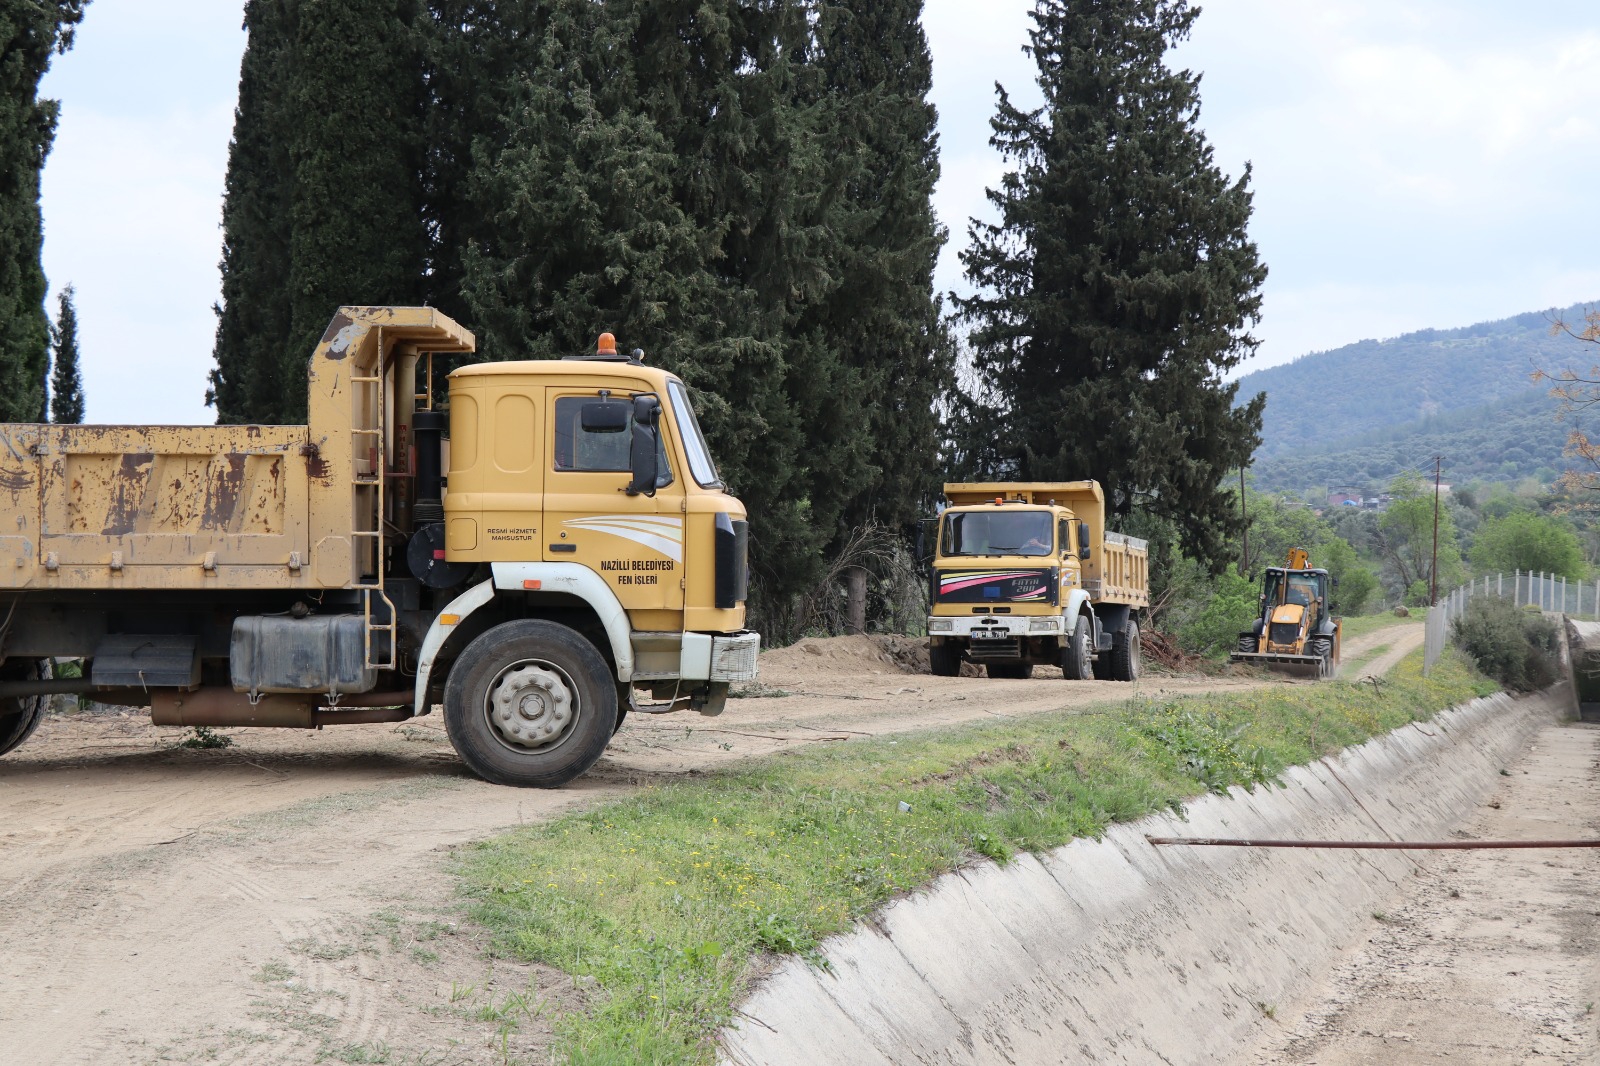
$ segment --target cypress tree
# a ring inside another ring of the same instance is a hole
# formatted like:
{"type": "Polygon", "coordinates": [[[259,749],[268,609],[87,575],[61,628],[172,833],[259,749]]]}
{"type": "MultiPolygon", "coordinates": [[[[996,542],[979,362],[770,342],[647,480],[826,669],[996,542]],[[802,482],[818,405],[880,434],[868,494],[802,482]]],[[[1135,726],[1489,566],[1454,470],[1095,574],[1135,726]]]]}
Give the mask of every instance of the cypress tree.
{"type": "Polygon", "coordinates": [[[286,364],[293,369],[289,422],[305,419],[305,364],[340,304],[421,304],[428,238],[422,217],[423,97],[418,0],[297,0],[293,77],[286,97],[293,123],[289,141],[293,180],[289,269],[290,323],[286,364]]]}
{"type": "Polygon", "coordinates": [[[293,186],[289,150],[290,117],[286,100],[293,73],[293,21],[288,0],[248,0],[243,14],[248,43],[242,60],[233,138],[230,147],[223,208],[222,300],[215,309],[218,324],[207,403],[216,407],[219,424],[288,422],[288,394],[296,391],[285,349],[290,323],[290,236],[289,213],[293,186]]]}
{"type": "Polygon", "coordinates": [[[209,401],[217,405],[219,422],[300,422],[306,415],[305,367],[311,351],[340,304],[408,304],[422,301],[428,236],[422,212],[423,112],[424,94],[418,0],[249,0],[245,13],[250,39],[241,69],[240,93],[224,205],[223,292],[209,401]]]}
{"type": "MultiPolygon", "coordinates": [[[[906,524],[930,507],[937,482],[941,429],[935,407],[953,384],[951,346],[933,287],[933,272],[947,233],[934,217],[930,199],[939,176],[935,108],[927,101],[932,82],[931,59],[921,23],[922,0],[838,0],[822,7],[817,22],[817,52],[827,156],[834,173],[826,217],[836,284],[812,310],[845,374],[818,413],[819,430],[857,450],[855,475],[837,480],[844,526],[857,526],[873,518],[891,525],[906,524]]],[[[840,456],[815,472],[826,480],[850,460],[840,456]]]]}
{"type": "Polygon", "coordinates": [[[58,102],[37,99],[38,86],[53,53],[63,53],[71,46],[74,28],[81,20],[88,0],[10,0],[0,5],[0,421],[41,422],[46,421],[49,320],[43,305],[48,288],[41,261],[43,234],[39,197],[41,171],[54,138],[59,112],[58,102]]]}
{"type": "Polygon", "coordinates": [[[51,421],[58,424],[82,424],[84,416],[84,398],[79,359],[77,317],[74,300],[75,290],[69,285],[59,293],[59,310],[57,319],[52,331],[53,366],[50,391],[50,407],[51,421]]]}
{"type": "MultiPolygon", "coordinates": [[[[770,594],[802,587],[820,570],[820,549],[832,535],[834,515],[816,516],[807,485],[804,424],[790,387],[823,371],[819,330],[797,331],[798,307],[821,292],[829,279],[821,263],[815,190],[821,154],[813,118],[800,101],[798,66],[807,50],[807,8],[796,0],[758,6],[733,0],[550,0],[538,5],[478,5],[469,36],[478,52],[499,50],[485,71],[512,70],[511,87],[457,88],[459,99],[486,102],[472,120],[471,162],[460,206],[464,302],[489,358],[547,357],[586,348],[606,328],[689,382],[724,478],[761,517],[753,556],[770,594]]],[[[458,10],[440,28],[453,33],[458,10]]]]}
{"type": "Polygon", "coordinates": [[[1235,408],[1236,387],[1221,378],[1257,347],[1247,325],[1258,321],[1265,270],[1246,231],[1251,209],[1248,173],[1231,182],[1222,174],[1198,125],[1199,76],[1165,66],[1165,49],[1187,36],[1198,12],[1184,0],[1037,0],[1028,51],[1037,65],[1045,104],[1034,112],[1018,109],[1001,87],[992,143],[1016,166],[988,196],[1001,215],[998,224],[973,223],[963,262],[978,295],[957,302],[967,323],[982,394],[969,400],[962,453],[974,473],[1030,479],[1096,478],[1103,483],[1113,512],[1125,516],[1137,505],[1176,523],[1186,551],[1220,568],[1237,520],[1221,482],[1227,471],[1247,461],[1258,441],[1263,396],[1235,408]]]}

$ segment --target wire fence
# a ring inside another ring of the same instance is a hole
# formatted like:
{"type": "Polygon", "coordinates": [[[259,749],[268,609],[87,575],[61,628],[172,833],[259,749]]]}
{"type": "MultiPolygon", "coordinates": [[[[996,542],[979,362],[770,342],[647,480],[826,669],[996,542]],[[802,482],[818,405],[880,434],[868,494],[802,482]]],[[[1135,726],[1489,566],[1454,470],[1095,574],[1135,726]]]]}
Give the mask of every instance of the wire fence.
{"type": "Polygon", "coordinates": [[[1451,592],[1429,611],[1426,620],[1424,675],[1428,674],[1442,653],[1449,638],[1452,624],[1464,611],[1473,597],[1494,596],[1510,599],[1517,607],[1531,606],[1546,612],[1581,617],[1600,617],[1600,582],[1573,582],[1564,577],[1542,573],[1516,571],[1511,576],[1502,573],[1474,579],[1451,592]]]}

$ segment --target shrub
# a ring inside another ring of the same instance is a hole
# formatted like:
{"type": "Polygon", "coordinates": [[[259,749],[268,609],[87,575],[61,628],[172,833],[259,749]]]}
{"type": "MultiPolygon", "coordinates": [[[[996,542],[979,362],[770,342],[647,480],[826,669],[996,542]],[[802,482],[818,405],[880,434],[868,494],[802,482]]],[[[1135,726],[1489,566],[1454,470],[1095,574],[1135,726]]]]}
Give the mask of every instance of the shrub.
{"type": "Polygon", "coordinates": [[[1454,636],[1459,646],[1470,655],[1480,669],[1510,691],[1525,692],[1538,690],[1553,684],[1557,678],[1557,624],[1540,613],[1519,609],[1509,600],[1497,597],[1482,597],[1470,600],[1465,611],[1453,623],[1454,636]]]}

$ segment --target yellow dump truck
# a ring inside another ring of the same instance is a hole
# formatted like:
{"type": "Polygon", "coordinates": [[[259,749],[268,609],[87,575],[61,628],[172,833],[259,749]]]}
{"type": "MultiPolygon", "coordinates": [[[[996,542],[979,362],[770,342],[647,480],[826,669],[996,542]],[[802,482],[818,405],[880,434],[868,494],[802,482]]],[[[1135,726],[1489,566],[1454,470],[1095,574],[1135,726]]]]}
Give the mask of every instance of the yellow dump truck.
{"type": "Polygon", "coordinates": [[[937,538],[930,574],[929,652],[933,674],[956,676],[964,660],[983,665],[989,677],[1027,678],[1037,664],[1059,665],[1067,679],[1136,680],[1140,671],[1139,612],[1149,606],[1147,543],[1107,530],[1103,492],[1097,482],[947,484],[943,490],[948,505],[936,521],[937,538]]]}
{"type": "Polygon", "coordinates": [[[760,636],[744,628],[748,568],[746,509],[724,489],[680,379],[617,351],[608,334],[591,357],[467,365],[448,376],[448,406],[431,393],[433,355],[473,353],[473,334],[431,308],[342,307],[309,361],[309,425],[186,427],[0,425],[0,754],[20,744],[38,724],[43,696],[60,692],[149,707],[158,725],[302,727],[405,720],[441,705],[449,734],[464,763],[490,782],[557,787],[595,763],[629,709],[721,711],[730,683],[755,677],[760,636]],[[53,660],[81,660],[82,677],[58,677],[53,660]]]}

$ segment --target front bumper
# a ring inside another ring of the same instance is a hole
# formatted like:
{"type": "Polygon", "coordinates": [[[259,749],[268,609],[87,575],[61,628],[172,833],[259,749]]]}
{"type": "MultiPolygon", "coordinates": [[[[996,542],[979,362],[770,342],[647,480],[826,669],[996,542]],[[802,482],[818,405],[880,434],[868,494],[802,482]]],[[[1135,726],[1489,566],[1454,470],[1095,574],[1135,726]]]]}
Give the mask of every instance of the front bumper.
{"type": "Polygon", "coordinates": [[[1026,616],[1022,615],[1004,616],[985,615],[981,616],[930,616],[927,621],[927,632],[930,637],[949,637],[973,640],[998,640],[1010,638],[1062,635],[1066,632],[1064,618],[1059,615],[1026,616]]]}

